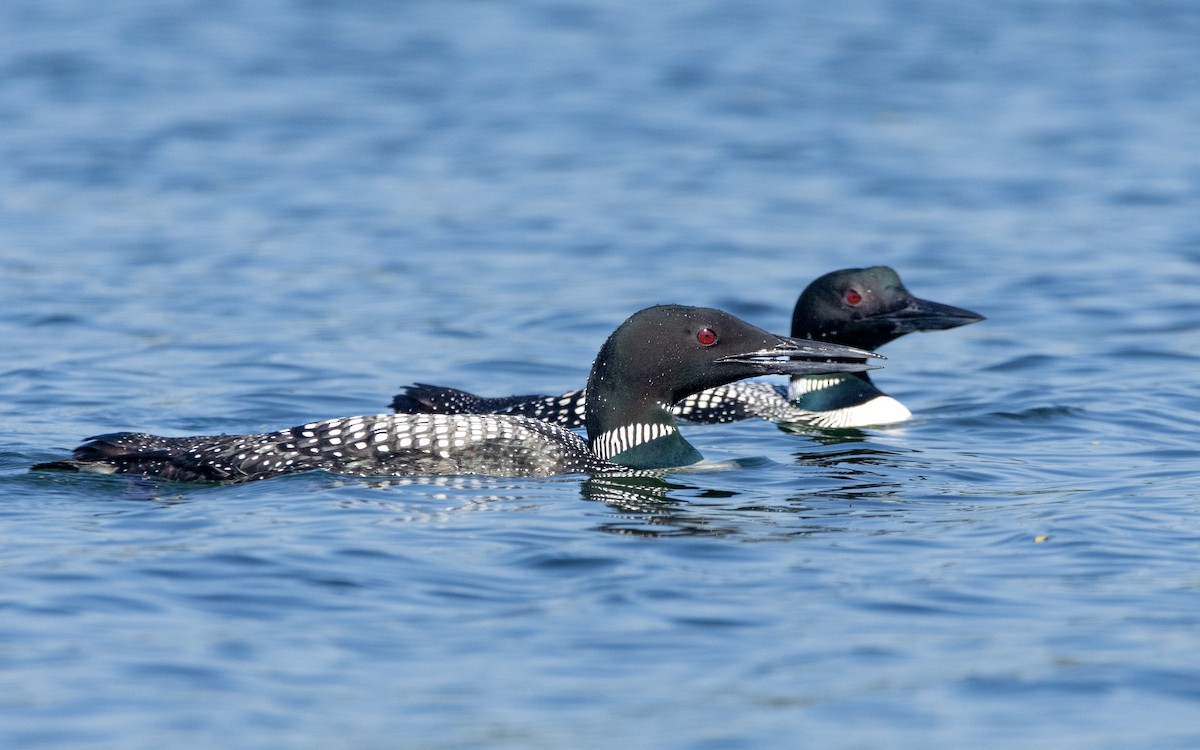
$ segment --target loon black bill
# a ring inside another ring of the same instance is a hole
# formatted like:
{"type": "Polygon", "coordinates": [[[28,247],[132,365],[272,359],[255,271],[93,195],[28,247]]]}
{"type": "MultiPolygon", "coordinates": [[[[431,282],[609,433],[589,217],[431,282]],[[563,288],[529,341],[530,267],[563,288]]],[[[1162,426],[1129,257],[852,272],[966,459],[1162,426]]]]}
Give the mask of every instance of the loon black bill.
{"type": "Polygon", "coordinates": [[[718,362],[758,365],[763,374],[794,375],[815,374],[837,372],[860,372],[879,368],[879,365],[868,364],[868,359],[887,359],[876,353],[843,345],[810,340],[779,337],[780,342],[776,347],[721,357],[718,362]]]}
{"type": "Polygon", "coordinates": [[[937,302],[914,298],[907,308],[862,319],[861,324],[868,325],[884,322],[892,324],[896,333],[906,333],[949,329],[985,320],[984,316],[969,310],[937,302]]]}

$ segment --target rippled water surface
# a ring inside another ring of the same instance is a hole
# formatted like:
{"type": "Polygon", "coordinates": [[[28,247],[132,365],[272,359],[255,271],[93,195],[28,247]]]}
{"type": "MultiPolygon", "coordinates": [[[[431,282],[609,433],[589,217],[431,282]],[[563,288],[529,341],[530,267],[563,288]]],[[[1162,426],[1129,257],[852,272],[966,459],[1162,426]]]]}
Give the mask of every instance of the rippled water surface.
{"type": "Polygon", "coordinates": [[[89,2],[17,0],[0,4],[0,739],[4,747],[690,748],[1200,747],[1200,390],[1200,8],[1191,2],[706,2],[89,2]],[[27,472],[93,434],[134,428],[171,435],[269,430],[323,417],[382,412],[400,384],[434,381],[495,395],[579,387],[604,336],[635,309],[662,301],[717,306],[784,333],[797,292],[826,270],[891,264],[917,295],[982,311],[986,323],[891,343],[878,383],[917,414],[903,427],[838,433],[788,432],[762,422],[686,429],[713,466],[645,486],[578,478],[367,480],[312,474],[226,488],[27,472]]]}

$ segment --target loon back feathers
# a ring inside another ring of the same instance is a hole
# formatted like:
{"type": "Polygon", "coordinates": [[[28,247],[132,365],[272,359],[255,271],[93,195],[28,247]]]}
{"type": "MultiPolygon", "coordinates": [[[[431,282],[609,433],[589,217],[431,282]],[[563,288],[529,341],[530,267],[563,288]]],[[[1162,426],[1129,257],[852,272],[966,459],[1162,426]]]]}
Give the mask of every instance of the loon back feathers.
{"type": "Polygon", "coordinates": [[[592,367],[586,416],[589,441],[555,424],[520,416],[483,414],[397,414],[337,418],[261,434],[167,437],[137,433],[117,433],[96,437],[75,450],[71,459],[38,465],[33,468],[131,474],[174,480],[240,482],[314,470],[361,476],[476,474],[499,476],[544,476],[562,473],[616,473],[684,465],[701,457],[679,434],[665,405],[696,391],[760,374],[785,374],[866,370],[869,353],[837,345],[794,340],[772,335],[721,311],[672,305],[649,308],[633,315],[609,337],[592,367]]]}
{"type": "Polygon", "coordinates": [[[393,399],[390,406],[396,413],[486,414],[491,413],[528,417],[557,424],[569,428],[583,427],[585,415],[585,389],[578,389],[556,397],[532,395],[486,398],[463,390],[421,383],[405,387],[393,399]]]}
{"type": "Polygon", "coordinates": [[[314,470],[361,476],[481,474],[491,476],[546,476],[571,473],[628,473],[628,469],[599,458],[577,434],[545,421],[509,415],[435,414],[388,414],[375,416],[331,419],[262,434],[171,437],[125,432],[94,437],[75,449],[71,459],[36,465],[35,469],[131,474],[177,481],[242,482],[314,470]]]}
{"type": "MultiPolygon", "coordinates": [[[[419,383],[401,388],[402,392],[394,397],[391,406],[397,413],[432,413],[449,414],[454,413],[519,415],[549,422],[570,429],[585,427],[586,389],[569,391],[558,396],[536,395],[488,398],[454,388],[419,383]]],[[[755,418],[783,421],[804,421],[806,413],[787,402],[787,389],[760,382],[737,382],[705,390],[687,397],[673,405],[671,412],[677,420],[707,424],[732,422],[755,418]]]]}
{"type": "Polygon", "coordinates": [[[71,460],[41,464],[33,468],[135,474],[179,481],[241,482],[315,470],[362,476],[484,474],[492,476],[550,476],[556,474],[622,472],[623,468],[597,458],[578,435],[540,420],[491,415],[386,415],[329,419],[265,434],[198,436],[172,438],[138,433],[116,433],[92,438],[75,450],[71,460]]]}

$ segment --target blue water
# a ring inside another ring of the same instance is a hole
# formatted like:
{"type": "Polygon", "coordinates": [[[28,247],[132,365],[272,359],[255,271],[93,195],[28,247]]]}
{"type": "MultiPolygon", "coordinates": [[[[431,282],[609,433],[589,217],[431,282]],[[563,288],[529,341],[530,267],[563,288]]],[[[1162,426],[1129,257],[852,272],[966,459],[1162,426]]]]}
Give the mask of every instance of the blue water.
{"type": "Polygon", "coordinates": [[[1189,0],[738,2],[192,2],[13,0],[0,6],[0,747],[477,748],[1195,748],[1200,743],[1200,103],[1200,7],[1189,0]],[[851,433],[790,433],[761,421],[686,430],[717,470],[672,473],[665,488],[613,487],[579,478],[374,481],[315,474],[221,488],[27,472],[95,433],[132,429],[172,435],[266,430],[326,417],[382,412],[399,385],[425,380],[497,395],[579,387],[602,339],[633,310],[659,301],[718,306],[785,333],[796,294],[819,273],[866,264],[893,265],[917,295],[984,312],[986,323],[896,341],[876,382],[915,411],[909,425],[851,433]]]}

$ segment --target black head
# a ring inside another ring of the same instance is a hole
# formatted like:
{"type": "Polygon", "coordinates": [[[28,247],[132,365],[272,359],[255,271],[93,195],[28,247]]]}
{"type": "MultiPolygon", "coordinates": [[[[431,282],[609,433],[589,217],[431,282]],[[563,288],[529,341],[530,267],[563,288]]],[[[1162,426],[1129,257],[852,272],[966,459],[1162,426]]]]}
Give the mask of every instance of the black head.
{"type": "Polygon", "coordinates": [[[831,372],[856,372],[874,368],[865,362],[876,355],[840,345],[779,337],[720,310],[672,305],[647,308],[628,318],[606,341],[594,363],[588,385],[587,404],[601,406],[607,401],[656,403],[670,405],[692,393],[749,377],[772,374],[792,375],[831,372]]]}
{"type": "Polygon", "coordinates": [[[885,265],[859,269],[844,269],[826,274],[813,281],[798,298],[793,314],[792,333],[795,337],[846,344],[872,350],[906,334],[918,331],[944,330],[983,320],[983,316],[968,310],[917,298],[906,289],[895,271],[885,265]]]}

